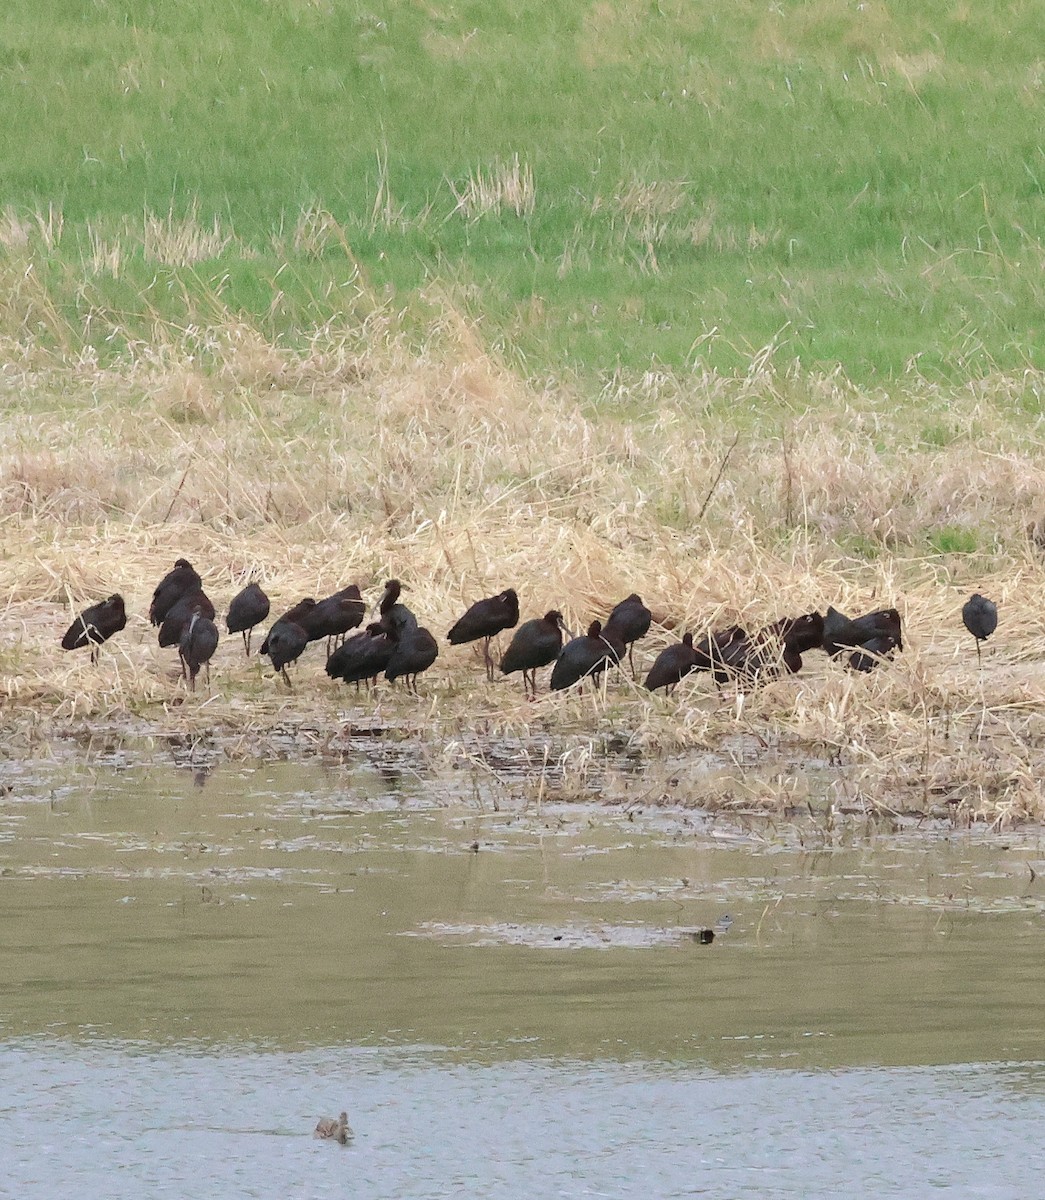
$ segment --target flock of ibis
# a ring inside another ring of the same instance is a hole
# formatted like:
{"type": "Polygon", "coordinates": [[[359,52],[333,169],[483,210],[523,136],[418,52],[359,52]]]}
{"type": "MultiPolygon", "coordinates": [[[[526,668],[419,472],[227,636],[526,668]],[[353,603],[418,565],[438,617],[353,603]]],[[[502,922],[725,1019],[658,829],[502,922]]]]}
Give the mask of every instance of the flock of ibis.
{"type": "MultiPolygon", "coordinates": [[[[869,672],[903,649],[900,613],[887,607],[851,619],[830,605],[825,616],[817,612],[783,618],[753,631],[737,625],[707,631],[698,638],[689,632],[658,655],[645,676],[646,689],[671,691],[686,675],[706,670],[719,685],[754,686],[764,680],[801,670],[803,654],[820,649],[856,672],[869,672]]],[[[402,584],[394,578],[385,584],[368,625],[350,636],[366,619],[367,606],[356,583],[319,600],[302,598],[273,622],[259,649],[290,687],[288,669],[312,642],[326,641],[326,674],[339,681],[373,684],[382,674],[390,683],[401,677],[416,695],[418,678],[439,657],[438,641],[402,600],[402,584]]],[[[451,646],[481,641],[487,680],[496,678],[490,640],[505,631],[515,630],[499,664],[502,674],[522,673],[525,696],[537,697],[537,671],[551,665],[550,688],[556,692],[601,675],[627,658],[635,678],[634,645],[649,632],[652,612],[634,592],[612,607],[605,619],[594,619],[584,634],[573,637],[558,609],[519,624],[520,608],[516,590],[509,588],[470,606],[445,636],[451,646]]],[[[214,605],[204,590],[200,574],[181,557],[155,588],[148,614],[161,647],[177,647],[184,680],[193,692],[201,669],[209,682],[209,664],[220,642],[214,605]]],[[[66,651],[88,646],[96,663],[100,646],[126,627],[127,615],[123,596],[116,594],[85,609],[71,624],[61,642],[66,651]]],[[[232,598],[225,619],[227,632],[241,634],[246,654],[250,655],[253,630],[270,616],[270,599],[255,581],[232,598]]],[[[961,618],[978,646],[995,631],[998,618],[996,604],[976,593],[964,604],[961,618]]]]}

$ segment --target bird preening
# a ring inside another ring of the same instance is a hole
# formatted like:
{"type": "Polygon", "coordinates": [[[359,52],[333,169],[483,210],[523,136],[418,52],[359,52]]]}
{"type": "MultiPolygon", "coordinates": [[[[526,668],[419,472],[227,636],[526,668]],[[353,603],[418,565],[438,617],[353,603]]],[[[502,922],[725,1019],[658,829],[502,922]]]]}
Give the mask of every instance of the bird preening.
{"type": "MultiPolygon", "coordinates": [[[[854,618],[829,605],[824,616],[816,610],[753,627],[731,624],[685,632],[680,641],[661,646],[645,674],[644,689],[671,694],[688,678],[707,672],[719,688],[730,685],[742,692],[801,672],[807,653],[820,649],[849,671],[864,675],[887,664],[904,649],[902,617],[896,607],[879,608],[854,618]]],[[[326,641],[325,672],[333,680],[373,687],[382,676],[389,684],[403,678],[408,692],[418,695],[420,677],[440,659],[440,643],[404,599],[403,581],[390,577],[373,600],[373,618],[359,633],[369,606],[358,583],[352,583],[317,601],[311,595],[292,601],[271,625],[259,650],[290,688],[289,667],[303,657],[311,644],[326,641]]],[[[445,634],[451,647],[480,641],[487,682],[494,684],[496,664],[504,677],[521,672],[525,699],[534,701],[538,693],[537,671],[550,666],[549,691],[561,692],[591,680],[597,685],[628,658],[635,678],[634,646],[654,628],[653,613],[636,592],[601,610],[608,615],[592,619],[582,635],[573,637],[559,608],[521,622],[520,594],[512,587],[470,603],[445,634]],[[512,633],[497,665],[491,653],[492,639],[512,633]]],[[[186,688],[194,692],[201,671],[210,683],[210,665],[220,648],[215,606],[205,590],[202,576],[188,560],[180,557],[153,590],[147,613],[161,647],[176,647],[186,688]]],[[[122,594],[116,593],[81,610],[60,639],[65,651],[89,646],[92,664],[98,662],[100,647],[128,627],[128,611],[122,594]]],[[[250,655],[252,631],[270,616],[271,600],[253,579],[229,600],[224,623],[229,633],[241,633],[245,654],[250,655]]],[[[998,626],[998,606],[977,592],[961,608],[962,623],[976,641],[977,657],[998,626]]],[[[671,623],[657,626],[661,638],[671,623]]]]}
{"type": "Polygon", "coordinates": [[[106,600],[88,607],[75,619],[66,632],[61,643],[63,649],[68,651],[87,645],[91,646],[91,662],[97,664],[100,645],[126,627],[127,621],[124,598],[119,594],[114,594],[106,600]]]}

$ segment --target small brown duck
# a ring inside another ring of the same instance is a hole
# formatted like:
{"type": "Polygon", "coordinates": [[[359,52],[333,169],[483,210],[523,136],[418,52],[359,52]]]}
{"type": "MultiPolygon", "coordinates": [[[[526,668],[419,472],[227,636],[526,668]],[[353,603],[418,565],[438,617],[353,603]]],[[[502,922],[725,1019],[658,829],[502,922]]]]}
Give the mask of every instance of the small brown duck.
{"type": "Polygon", "coordinates": [[[321,1118],[317,1124],[314,1134],[315,1138],[336,1140],[340,1145],[345,1145],[353,1137],[353,1133],[347,1122],[347,1113],[342,1111],[337,1119],[327,1118],[321,1118]]]}

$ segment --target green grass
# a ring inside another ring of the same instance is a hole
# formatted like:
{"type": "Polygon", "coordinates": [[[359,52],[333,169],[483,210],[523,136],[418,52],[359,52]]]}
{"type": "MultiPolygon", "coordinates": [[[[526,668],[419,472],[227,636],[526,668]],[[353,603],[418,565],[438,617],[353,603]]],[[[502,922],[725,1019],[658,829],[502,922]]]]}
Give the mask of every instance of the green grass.
{"type": "Polygon", "coordinates": [[[88,340],[102,353],[155,332],[156,322],[205,323],[231,311],[286,341],[327,320],[355,322],[378,303],[403,312],[420,330],[445,297],[476,320],[485,339],[527,370],[603,375],[656,365],[742,370],[763,346],[810,369],[839,364],[854,380],[896,379],[911,367],[946,380],[1045,365],[1041,236],[1045,163],[1040,120],[1045,82],[1039,54],[1042,3],[786,2],[662,0],[658,3],[359,3],[352,0],[180,0],[8,0],[0,36],[0,163],[10,220],[0,234],[0,323],[7,332],[58,343],[88,340]],[[490,176],[516,160],[532,177],[532,207],[467,214],[456,202],[480,170],[490,176]],[[144,216],[173,217],[173,232],[215,232],[186,257],[148,251],[144,216]],[[48,210],[62,215],[61,232],[14,234],[48,210]],[[303,212],[329,213],[326,227],[302,225],[303,212]],[[36,258],[27,284],[21,258],[36,258]]]}

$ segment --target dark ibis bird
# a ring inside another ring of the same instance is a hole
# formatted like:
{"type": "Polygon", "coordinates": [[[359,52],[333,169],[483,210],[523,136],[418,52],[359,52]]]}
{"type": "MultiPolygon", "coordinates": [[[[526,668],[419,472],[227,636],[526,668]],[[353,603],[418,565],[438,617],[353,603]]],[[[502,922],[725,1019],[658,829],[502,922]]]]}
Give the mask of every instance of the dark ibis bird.
{"type": "Polygon", "coordinates": [[[64,650],[73,650],[89,644],[91,648],[91,663],[97,663],[100,645],[125,628],[127,621],[124,599],[120,594],[114,594],[107,599],[88,607],[75,619],[63,637],[61,645],[64,650]]]}
{"type": "Polygon", "coordinates": [[[512,589],[507,589],[496,596],[478,601],[472,605],[447,633],[447,640],[453,645],[464,644],[482,638],[484,661],[488,680],[492,681],[494,677],[494,667],[489,648],[491,639],[502,631],[517,626],[519,619],[519,603],[517,593],[512,589]]]}
{"type": "Polygon", "coordinates": [[[300,618],[300,622],[309,634],[311,642],[326,638],[328,658],[340,638],[342,642],[348,632],[361,624],[365,614],[365,607],[358,585],[352,584],[316,603],[314,607],[300,618]]]}
{"type": "Polygon", "coordinates": [[[962,617],[965,627],[976,639],[978,662],[981,666],[981,642],[989,638],[997,630],[998,616],[996,604],[979,594],[974,594],[967,600],[962,609],[962,617]]]}
{"type": "Polygon", "coordinates": [[[743,660],[748,651],[748,632],[743,628],[734,624],[721,630],[712,630],[700,638],[694,645],[695,659],[694,671],[711,671],[718,683],[724,683],[731,677],[731,673],[743,660]]]}
{"type": "Polygon", "coordinates": [[[182,665],[183,677],[187,679],[191,691],[195,692],[196,678],[201,668],[205,666],[208,686],[210,682],[209,669],[209,662],[215,652],[219,639],[218,629],[212,618],[206,616],[198,605],[194,610],[179,640],[179,655],[182,665]]]}
{"type": "Polygon", "coordinates": [[[836,657],[846,649],[858,649],[873,638],[890,636],[894,639],[895,649],[903,650],[900,613],[894,608],[881,609],[852,620],[829,605],[824,621],[822,641],[823,649],[832,657],[836,657]]]}
{"type": "Polygon", "coordinates": [[[270,647],[269,643],[272,634],[283,622],[297,625],[304,629],[304,621],[317,604],[313,597],[306,597],[298,602],[278,617],[271,627],[262,644],[259,653],[263,656],[269,656],[270,647]]]}
{"type": "Polygon", "coordinates": [[[399,580],[393,579],[386,582],[384,592],[379,602],[380,625],[398,639],[419,628],[416,617],[410,609],[399,600],[403,586],[399,580]]]}
{"type": "Polygon", "coordinates": [[[200,576],[186,559],[178,558],[173,568],[160,582],[154,591],[149,611],[149,618],[152,625],[157,626],[161,625],[171,609],[183,596],[201,589],[202,581],[200,576]]]}
{"type": "Polygon", "coordinates": [[[215,616],[215,606],[201,589],[196,589],[185,594],[170,608],[159,627],[158,641],[161,648],[177,646],[196,609],[208,620],[213,620],[215,616]]]}
{"type": "Polygon", "coordinates": [[[292,686],[286,667],[297,660],[305,649],[309,641],[309,634],[300,624],[282,617],[270,629],[261,652],[269,657],[275,670],[281,674],[288,687],[292,686]]]}
{"type": "Polygon", "coordinates": [[[656,658],[645,680],[645,687],[649,690],[653,691],[663,687],[668,694],[688,674],[697,669],[698,656],[693,644],[693,635],[687,631],[680,642],[666,647],[656,658]]]}
{"type": "Polygon", "coordinates": [[[610,666],[617,665],[625,652],[623,644],[616,636],[612,640],[605,635],[601,622],[597,620],[592,622],[586,635],[574,638],[563,647],[553,668],[550,684],[551,690],[562,690],[590,676],[596,684],[601,674],[610,666]]]}
{"type": "Polygon", "coordinates": [[[612,642],[619,642],[627,647],[629,664],[634,679],[635,674],[633,658],[633,643],[648,634],[652,619],[652,614],[637,594],[632,593],[612,609],[603,630],[603,636],[612,642]]]}
{"type": "Polygon", "coordinates": [[[358,686],[360,682],[373,680],[387,668],[397,642],[379,623],[371,623],[365,630],[346,639],[328,658],[325,672],[333,679],[340,679],[347,683],[354,682],[358,686]]]}
{"type": "Polygon", "coordinates": [[[519,626],[501,660],[500,669],[505,676],[516,671],[523,671],[524,694],[536,698],[536,670],[554,662],[562,649],[565,626],[562,613],[552,609],[541,618],[529,620],[519,626]]]}
{"type": "Polygon", "coordinates": [[[883,661],[892,657],[893,652],[897,647],[896,639],[889,633],[870,638],[850,654],[846,664],[848,669],[856,672],[867,673],[877,668],[883,661]]]}
{"type": "Polygon", "coordinates": [[[408,631],[398,638],[385,670],[385,678],[391,682],[400,677],[405,677],[407,688],[417,695],[417,676],[432,666],[438,656],[438,646],[435,639],[428,629],[420,627],[408,631]]]}
{"type": "Polygon", "coordinates": [[[237,594],[230,603],[226,621],[227,631],[231,634],[238,632],[242,634],[246,655],[249,656],[253,628],[265,620],[270,613],[270,600],[257,582],[252,582],[237,594]]]}

